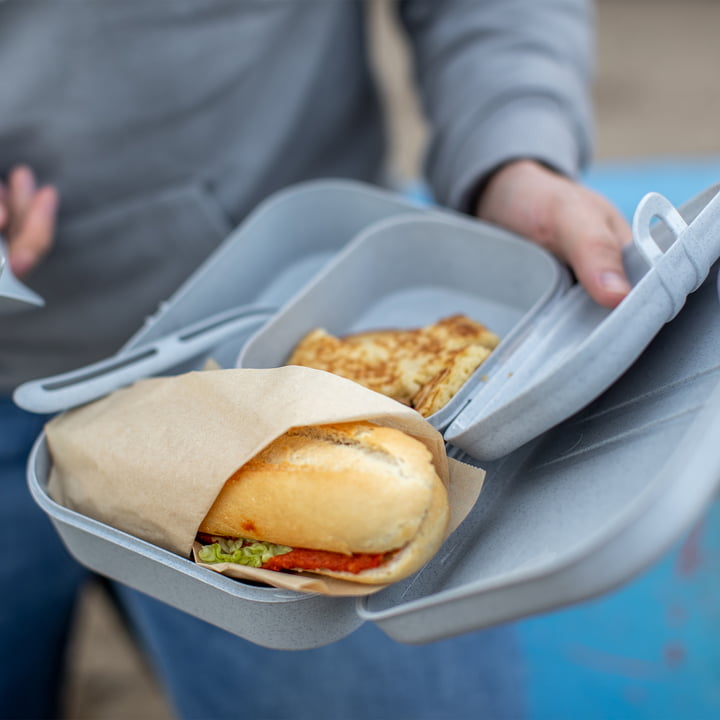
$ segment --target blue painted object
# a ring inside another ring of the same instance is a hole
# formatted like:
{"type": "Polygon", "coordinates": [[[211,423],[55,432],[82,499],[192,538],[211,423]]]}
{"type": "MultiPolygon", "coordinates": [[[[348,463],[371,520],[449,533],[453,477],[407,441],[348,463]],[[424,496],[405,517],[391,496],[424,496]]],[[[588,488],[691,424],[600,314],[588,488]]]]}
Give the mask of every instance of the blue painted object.
{"type": "Polygon", "coordinates": [[[709,720],[720,717],[720,580],[716,572],[720,563],[720,504],[716,503],[704,522],[658,564],[635,581],[615,593],[577,607],[517,624],[516,630],[526,666],[528,719],[536,720],[605,720],[619,718],[633,720],[709,720]]]}
{"type": "MultiPolygon", "coordinates": [[[[657,564],[632,583],[607,596],[573,608],[515,624],[526,665],[528,720],[714,720],[720,717],[720,519],[720,503],[715,503],[702,523],[657,564]]],[[[611,199],[629,220],[638,201],[648,192],[660,192],[677,206],[720,179],[720,158],[703,159],[663,158],[654,160],[599,164],[588,173],[584,182],[611,199]]]]}
{"type": "Polygon", "coordinates": [[[584,182],[610,199],[629,220],[641,198],[648,192],[657,192],[665,196],[674,204],[679,205],[713,184],[720,182],[720,156],[712,158],[695,159],[691,158],[660,158],[627,162],[616,161],[596,164],[584,177],[584,182]]]}

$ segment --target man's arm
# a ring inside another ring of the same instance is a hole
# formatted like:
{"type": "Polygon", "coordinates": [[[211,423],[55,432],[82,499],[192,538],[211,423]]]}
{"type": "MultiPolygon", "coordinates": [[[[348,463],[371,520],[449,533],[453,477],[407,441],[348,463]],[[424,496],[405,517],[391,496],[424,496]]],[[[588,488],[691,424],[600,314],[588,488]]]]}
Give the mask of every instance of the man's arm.
{"type": "Polygon", "coordinates": [[[8,244],[8,259],[13,273],[20,277],[28,273],[51,248],[53,240],[58,202],[58,191],[52,186],[37,187],[34,175],[27,166],[17,166],[10,173],[6,184],[0,182],[0,231],[5,237],[8,244]]]}
{"type": "Polygon", "coordinates": [[[439,201],[520,233],[547,248],[569,263],[584,286],[597,301],[612,307],[630,290],[622,271],[620,251],[630,234],[625,222],[606,200],[574,181],[590,157],[590,113],[589,90],[594,50],[592,3],[587,0],[404,0],[400,11],[413,45],[419,88],[432,130],[426,172],[439,201]]]}

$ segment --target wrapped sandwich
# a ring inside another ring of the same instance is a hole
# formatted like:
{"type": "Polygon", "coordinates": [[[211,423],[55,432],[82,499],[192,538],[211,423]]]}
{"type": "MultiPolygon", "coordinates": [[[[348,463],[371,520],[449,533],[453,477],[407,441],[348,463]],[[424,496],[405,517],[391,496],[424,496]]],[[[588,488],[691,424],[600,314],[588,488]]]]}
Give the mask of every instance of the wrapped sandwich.
{"type": "Polygon", "coordinates": [[[402,431],[361,421],[290,429],[230,476],[200,526],[198,540],[202,545],[197,558],[205,563],[228,562],[280,571],[305,571],[362,583],[391,583],[416,571],[434,555],[445,536],[449,515],[447,492],[433,466],[432,457],[425,445],[402,431]]]}
{"type": "Polygon", "coordinates": [[[448,533],[462,520],[481,491],[483,472],[454,463],[452,478],[442,435],[413,410],[336,375],[298,366],[256,370],[218,370],[147,379],[52,419],[45,428],[52,462],[48,492],[56,502],[127,534],[230,576],[283,588],[341,596],[367,594],[416,571],[433,556],[448,533]]]}

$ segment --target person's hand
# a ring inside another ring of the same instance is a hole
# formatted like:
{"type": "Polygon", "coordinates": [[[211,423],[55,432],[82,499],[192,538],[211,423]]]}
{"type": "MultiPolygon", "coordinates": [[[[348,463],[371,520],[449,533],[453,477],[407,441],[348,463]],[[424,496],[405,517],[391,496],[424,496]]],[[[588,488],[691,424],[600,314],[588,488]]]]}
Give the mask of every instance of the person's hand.
{"type": "Polygon", "coordinates": [[[51,248],[54,235],[56,214],[59,200],[57,190],[51,186],[37,187],[34,175],[31,169],[23,165],[14,168],[9,175],[6,185],[0,181],[0,231],[6,238],[8,250],[8,262],[13,273],[19,277],[28,273],[51,248]]]}
{"type": "Polygon", "coordinates": [[[610,202],[595,192],[533,161],[519,160],[502,167],[490,178],[477,202],[476,216],[526,237],[547,249],[569,265],[590,296],[603,306],[615,307],[631,289],[622,267],[621,248],[631,240],[631,228],[610,202]]]}

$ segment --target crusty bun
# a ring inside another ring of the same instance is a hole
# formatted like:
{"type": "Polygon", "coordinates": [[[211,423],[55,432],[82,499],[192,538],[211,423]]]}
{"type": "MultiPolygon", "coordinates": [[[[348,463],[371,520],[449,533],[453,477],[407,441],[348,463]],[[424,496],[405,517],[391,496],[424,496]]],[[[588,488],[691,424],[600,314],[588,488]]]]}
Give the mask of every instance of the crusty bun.
{"type": "Polygon", "coordinates": [[[442,483],[434,484],[429,506],[415,536],[401,549],[388,560],[376,568],[370,568],[359,573],[355,573],[325,570],[316,570],[319,574],[357,582],[376,584],[384,584],[397,581],[417,571],[433,557],[439,549],[443,541],[449,518],[449,510],[446,491],[442,483]]]}
{"type": "Polygon", "coordinates": [[[387,582],[406,576],[423,565],[439,548],[447,526],[449,511],[446,489],[434,469],[430,452],[421,442],[400,431],[366,422],[350,422],[341,424],[294,428],[277,439],[237,471],[226,483],[198,530],[207,535],[242,537],[290,546],[348,554],[397,552],[382,566],[359,573],[316,571],[361,582],[387,582]]]}

